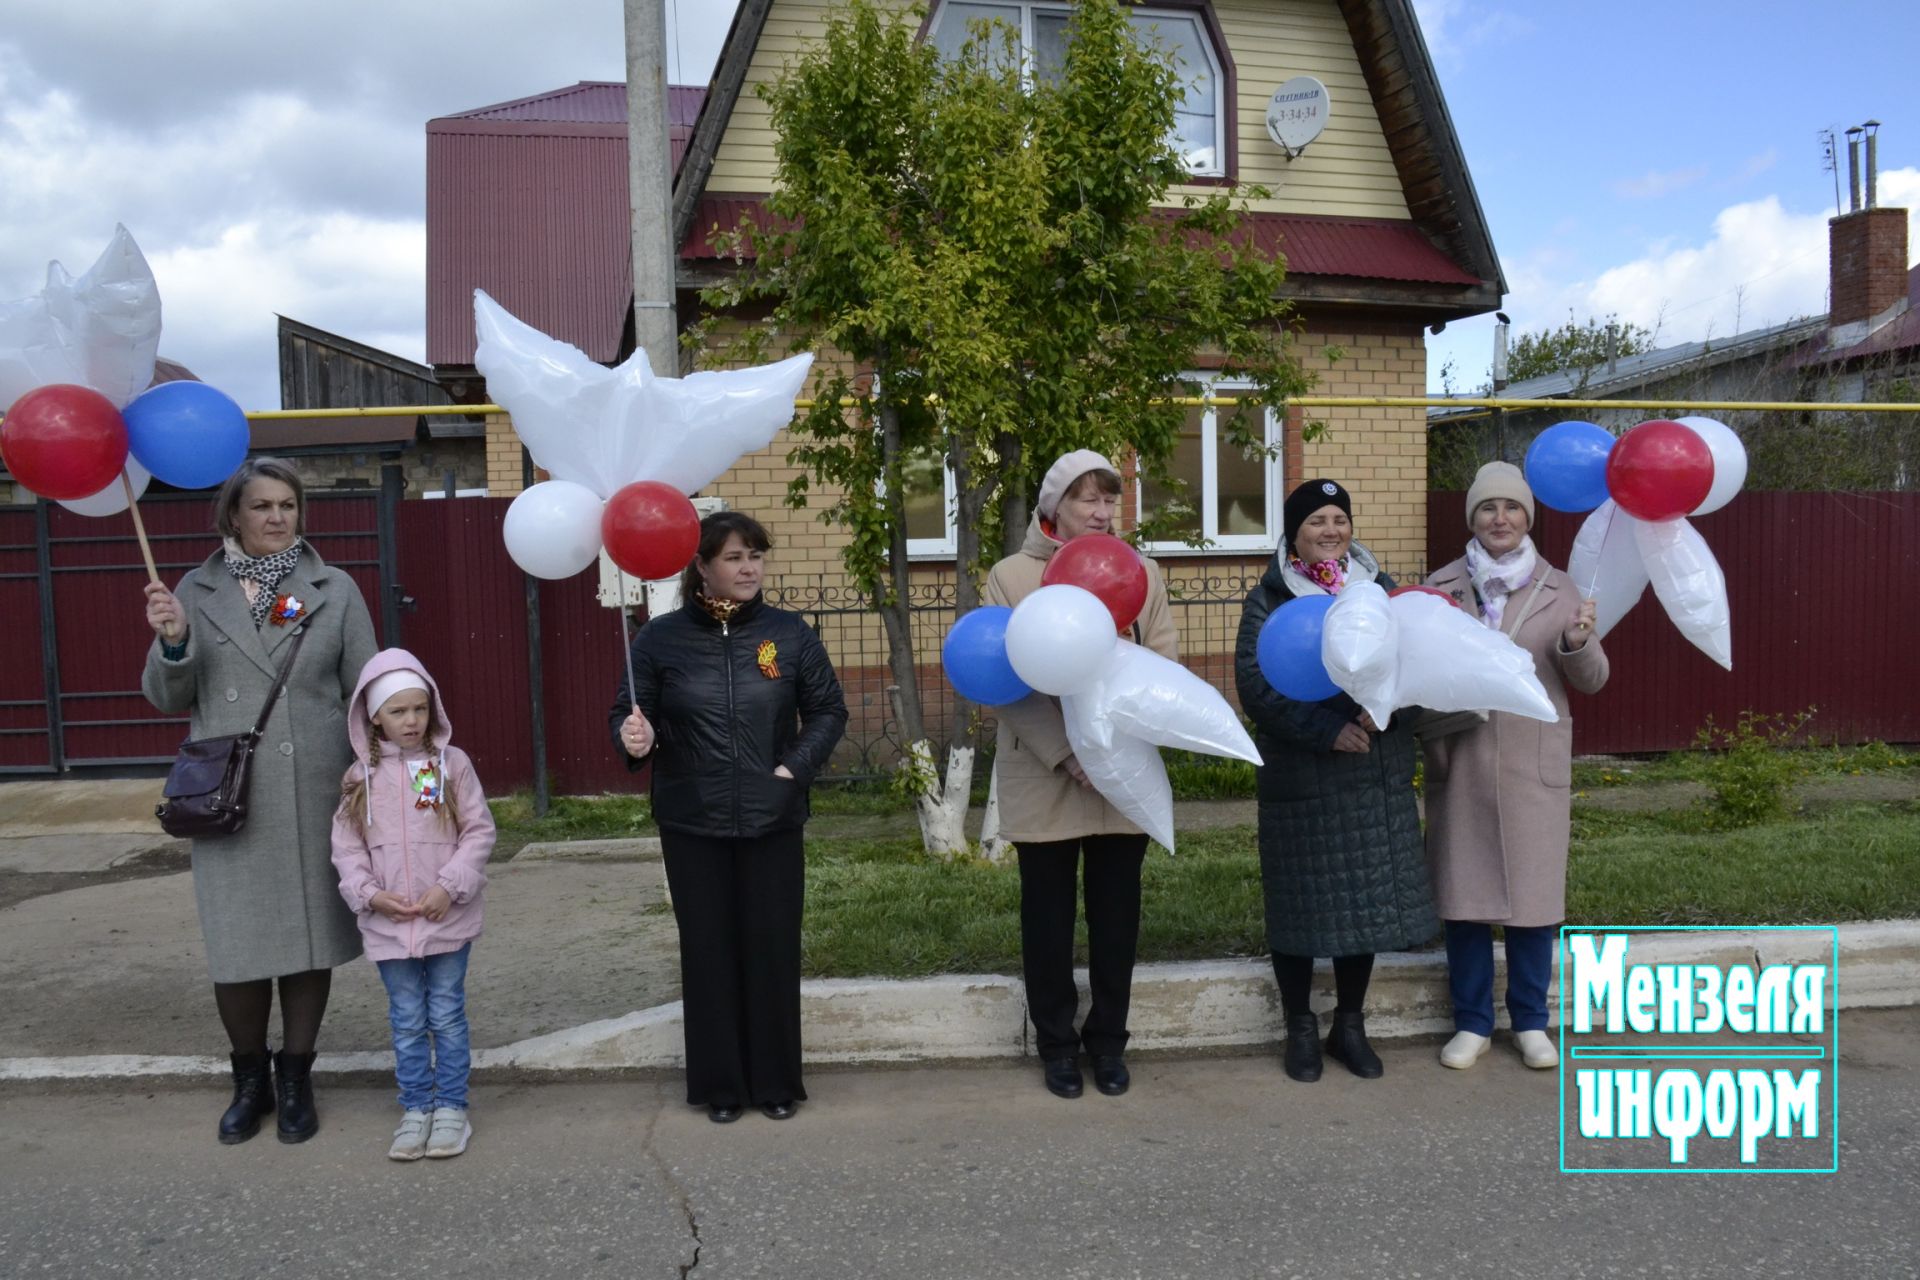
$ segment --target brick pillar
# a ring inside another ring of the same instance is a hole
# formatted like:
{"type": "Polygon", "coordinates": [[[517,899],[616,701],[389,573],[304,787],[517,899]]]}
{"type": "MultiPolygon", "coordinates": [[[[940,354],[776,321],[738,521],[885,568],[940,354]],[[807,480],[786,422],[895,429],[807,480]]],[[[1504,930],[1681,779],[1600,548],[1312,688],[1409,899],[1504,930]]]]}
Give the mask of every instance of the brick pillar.
{"type": "Polygon", "coordinates": [[[1908,214],[1907,209],[1878,207],[1830,219],[1830,325],[1837,326],[1867,320],[1886,311],[1907,294],[1908,214]]]}
{"type": "Polygon", "coordinates": [[[489,414],[485,419],[486,483],[489,496],[513,496],[523,492],[522,443],[513,427],[509,416],[504,414],[489,414]]]}

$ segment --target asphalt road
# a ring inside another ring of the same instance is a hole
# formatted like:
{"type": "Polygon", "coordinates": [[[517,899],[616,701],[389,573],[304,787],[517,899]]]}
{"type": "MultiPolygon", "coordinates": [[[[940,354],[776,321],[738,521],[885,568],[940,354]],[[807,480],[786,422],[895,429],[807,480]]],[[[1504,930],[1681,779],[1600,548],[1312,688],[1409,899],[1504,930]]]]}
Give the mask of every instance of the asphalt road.
{"type": "Polygon", "coordinates": [[[1524,1071],[1504,1043],[1470,1073],[1440,1070],[1430,1043],[1388,1047],[1386,1079],[1362,1083],[1337,1068],[1314,1086],[1286,1081],[1272,1056],[1137,1061],[1130,1095],[1063,1102],[1044,1093],[1030,1064],[814,1073],[809,1104],[785,1124],[750,1114],[726,1128],[683,1104],[677,1078],[493,1084],[476,1091],[474,1144],[456,1161],[393,1165],[382,1155],[396,1115],[388,1088],[323,1086],[321,1135],[300,1148],[262,1138],[232,1149],[211,1140],[223,1094],[205,1087],[11,1086],[0,1090],[0,1274],[10,1277],[377,1275],[504,1277],[1096,1277],[1815,1276],[1920,1276],[1920,1064],[1920,1009],[1843,1015],[1840,1172],[1831,1176],[1567,1176],[1558,1171],[1555,1076],[1524,1071]]]}

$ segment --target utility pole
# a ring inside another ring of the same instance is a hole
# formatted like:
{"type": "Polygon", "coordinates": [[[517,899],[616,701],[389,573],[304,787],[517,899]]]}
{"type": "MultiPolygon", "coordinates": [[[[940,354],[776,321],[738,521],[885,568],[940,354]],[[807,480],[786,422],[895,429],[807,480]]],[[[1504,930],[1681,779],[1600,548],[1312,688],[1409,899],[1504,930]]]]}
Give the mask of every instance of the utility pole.
{"type": "MultiPolygon", "coordinates": [[[[1496,313],[1496,321],[1491,375],[1494,399],[1502,396],[1508,384],[1508,342],[1509,318],[1503,313],[1496,313]]],[[[1507,444],[1506,413],[1505,409],[1494,409],[1497,458],[1503,461],[1507,460],[1508,449],[1507,444]]]]}
{"type": "Polygon", "coordinates": [[[671,241],[672,169],[669,132],[664,0],[623,0],[626,42],[631,230],[634,288],[633,299],[636,343],[646,351],[655,375],[678,377],[679,359],[674,287],[676,247],[671,241]]]}

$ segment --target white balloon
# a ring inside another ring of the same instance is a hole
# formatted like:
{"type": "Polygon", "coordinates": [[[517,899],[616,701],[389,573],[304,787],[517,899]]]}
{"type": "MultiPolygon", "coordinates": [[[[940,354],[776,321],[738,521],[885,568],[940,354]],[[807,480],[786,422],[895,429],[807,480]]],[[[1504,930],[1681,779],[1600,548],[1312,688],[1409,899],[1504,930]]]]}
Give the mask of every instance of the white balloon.
{"type": "Polygon", "coordinates": [[[1636,528],[1636,541],[1658,599],[1683,635],[1724,669],[1732,670],[1731,621],[1724,574],[1702,536],[1684,518],[1654,523],[1640,522],[1636,528]]]}
{"type": "Polygon", "coordinates": [[[112,240],[92,266],[76,280],[57,262],[49,263],[46,286],[36,296],[0,304],[0,413],[29,391],[52,383],[88,386],[120,408],[151,384],[161,328],[161,306],[157,285],[145,259],[124,226],[117,226],[112,240]]]}
{"type": "Polygon", "coordinates": [[[645,480],[664,482],[689,495],[713,482],[743,455],[766,447],[789,421],[813,359],[809,354],[749,369],[695,373],[683,379],[656,377],[643,349],[612,370],[595,363],[574,347],[524,324],[482,291],[475,290],[475,317],[478,342],[473,363],[486,379],[490,398],[507,409],[535,464],[555,478],[583,485],[605,500],[626,485],[645,480]]]}
{"type": "Polygon", "coordinates": [[[1504,711],[1552,723],[1559,716],[1538,677],[1531,653],[1443,598],[1414,591],[1389,600],[1397,627],[1399,651],[1399,705],[1418,706],[1436,711],[1504,711]]]}
{"type": "Polygon", "coordinates": [[[1633,531],[1643,523],[1608,499],[1586,517],[1576,537],[1566,571],[1583,598],[1593,599],[1596,604],[1595,638],[1604,638],[1640,600],[1650,580],[1633,531]]]}
{"type": "Polygon", "coordinates": [[[527,573],[543,579],[561,579],[579,573],[595,562],[601,550],[601,519],[605,502],[589,488],[566,480],[551,480],[532,485],[513,500],[504,519],[503,539],[512,559],[527,573]]]}
{"type": "Polygon", "coordinates": [[[1321,657],[1331,679],[1366,711],[1378,725],[1385,726],[1397,706],[1398,662],[1397,628],[1386,590],[1374,581],[1352,583],[1340,592],[1325,616],[1321,657]]]}
{"type": "Polygon", "coordinates": [[[1035,690],[1055,696],[1078,692],[1098,679],[1117,642],[1112,613],[1096,596],[1082,588],[1064,583],[1040,587],[1016,606],[1008,622],[1005,635],[1008,658],[1016,674],[1035,690]]]}
{"type": "MultiPolygon", "coordinates": [[[[98,492],[85,498],[60,501],[61,506],[80,515],[92,517],[107,517],[126,510],[128,506],[126,488],[118,475],[110,483],[98,492]]],[[[125,473],[131,484],[135,500],[146,493],[152,475],[129,453],[125,466],[125,473]]]]}
{"type": "Polygon", "coordinates": [[[1692,416],[1675,420],[1694,430],[1708,446],[1713,458],[1713,482],[1708,495],[1690,514],[1696,516],[1711,513],[1725,506],[1743,487],[1748,468],[1748,457],[1743,443],[1737,434],[1724,424],[1711,418],[1692,416]]]}

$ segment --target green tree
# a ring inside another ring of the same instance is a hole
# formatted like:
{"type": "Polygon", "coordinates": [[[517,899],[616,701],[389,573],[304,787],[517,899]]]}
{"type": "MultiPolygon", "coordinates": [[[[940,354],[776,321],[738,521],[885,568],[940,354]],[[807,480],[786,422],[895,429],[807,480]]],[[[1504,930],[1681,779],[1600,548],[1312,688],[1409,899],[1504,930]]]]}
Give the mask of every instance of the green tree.
{"type": "MultiPolygon", "coordinates": [[[[1187,178],[1170,139],[1182,89],[1165,53],[1141,47],[1118,0],[1086,0],[1077,8],[1061,74],[1032,88],[1023,85],[1014,32],[984,23],[951,61],[917,39],[920,14],[851,0],[773,83],[761,87],[777,138],[772,226],[742,225],[742,273],[706,296],[718,308],[768,308],[748,346],[836,347],[854,366],[822,368],[790,458],[804,466],[788,497],[799,506],[816,490],[825,498],[821,519],[846,530],[845,567],[884,619],[901,723],[929,846],[951,851],[956,822],[938,837],[929,828],[929,809],[964,807],[972,753],[955,748],[944,789],[931,762],[909,624],[904,466],[930,450],[953,470],[957,497],[957,611],[976,608],[981,568],[1020,543],[1038,475],[1061,451],[1082,446],[1135,457],[1145,477],[1176,486],[1168,465],[1186,412],[1170,399],[1194,391],[1181,374],[1209,363],[1253,383],[1268,404],[1310,385],[1288,348],[1288,307],[1277,297],[1285,265],[1257,251],[1240,227],[1252,189],[1166,203],[1169,188],[1187,178]]],[[[1262,448],[1262,407],[1251,399],[1223,418],[1229,440],[1262,448]]]]}
{"type": "Polygon", "coordinates": [[[1612,333],[1612,354],[1619,358],[1652,350],[1653,332],[1645,327],[1613,319],[1602,321],[1590,317],[1583,322],[1577,321],[1570,310],[1568,321],[1559,327],[1538,332],[1521,332],[1512,342],[1508,357],[1508,383],[1556,373],[1571,373],[1579,386],[1584,386],[1595,369],[1605,365],[1609,358],[1609,329],[1612,333]]]}

